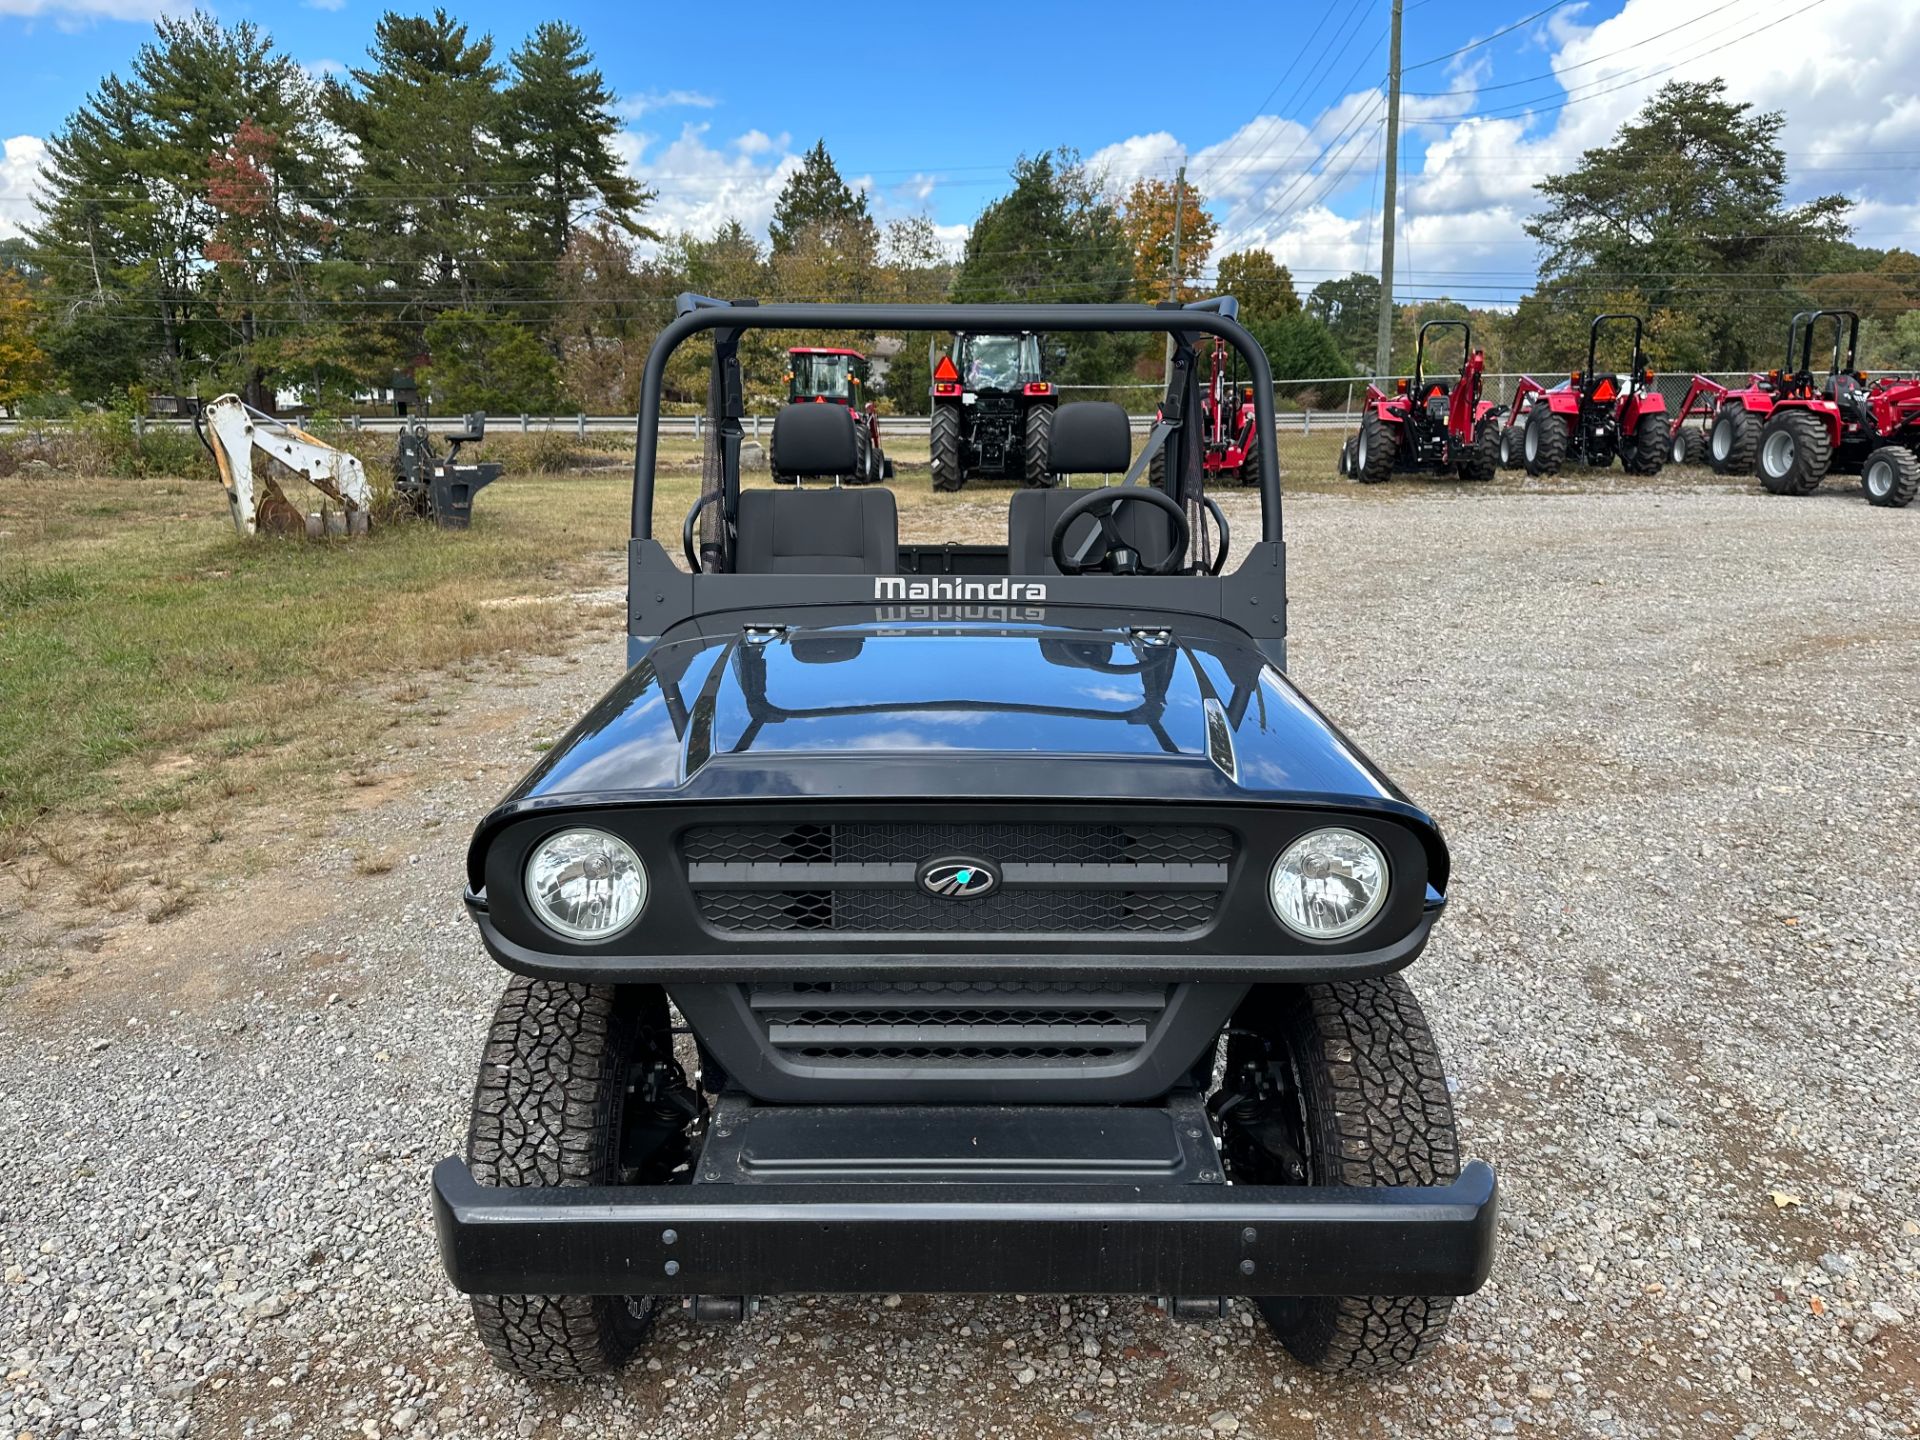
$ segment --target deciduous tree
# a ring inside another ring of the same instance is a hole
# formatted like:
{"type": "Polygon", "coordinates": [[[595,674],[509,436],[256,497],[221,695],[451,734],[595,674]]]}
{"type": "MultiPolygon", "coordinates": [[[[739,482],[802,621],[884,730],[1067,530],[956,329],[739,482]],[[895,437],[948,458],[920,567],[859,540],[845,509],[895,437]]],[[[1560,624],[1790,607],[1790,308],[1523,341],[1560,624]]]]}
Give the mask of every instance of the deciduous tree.
{"type": "Polygon", "coordinates": [[[1149,303],[1176,298],[1184,301],[1199,297],[1198,279],[1205,271],[1217,231],[1217,223],[1205,206],[1205,197],[1191,185],[1180,186],[1177,205],[1175,183],[1155,178],[1138,178],[1128,190],[1121,212],[1122,224],[1133,256],[1134,298],[1149,303]],[[1178,276],[1175,272],[1174,241],[1177,215],[1179,232],[1178,276]]]}
{"type": "Polygon", "coordinates": [[[1242,319],[1249,325],[1277,320],[1282,316],[1301,313],[1302,305],[1288,267],[1278,263],[1270,252],[1263,248],[1231,253],[1222,257],[1217,267],[1216,288],[1218,292],[1238,298],[1242,319]]]}

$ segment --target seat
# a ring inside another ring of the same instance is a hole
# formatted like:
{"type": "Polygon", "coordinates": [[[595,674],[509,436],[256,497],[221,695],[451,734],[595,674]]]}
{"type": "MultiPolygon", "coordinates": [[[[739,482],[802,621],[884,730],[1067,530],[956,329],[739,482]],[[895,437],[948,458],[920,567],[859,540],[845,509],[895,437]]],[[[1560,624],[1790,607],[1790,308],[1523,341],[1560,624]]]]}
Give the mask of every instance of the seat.
{"type": "MultiPolygon", "coordinates": [[[[856,489],[744,491],[739,496],[733,569],[736,573],[781,574],[892,574],[898,570],[898,519],[893,492],[875,487],[856,489]]],[[[854,422],[850,411],[839,405],[795,405],[782,408],[774,423],[773,444],[782,473],[807,478],[852,475],[855,470],[854,422]]]]}
{"type": "MultiPolygon", "coordinates": [[[[1077,474],[1123,475],[1131,464],[1133,449],[1131,427],[1124,409],[1114,402],[1063,403],[1056,411],[1050,439],[1048,469],[1051,474],[1070,477],[1077,474]]],[[[1054,522],[1069,507],[1091,492],[1062,488],[1016,492],[1009,507],[1009,574],[1044,575],[1061,573],[1051,557],[1051,538],[1054,522]]],[[[1129,546],[1151,556],[1164,555],[1171,540],[1171,520],[1162,510],[1136,502],[1118,507],[1113,518],[1116,529],[1129,546]]],[[[1089,516],[1076,523],[1066,541],[1071,552],[1098,524],[1089,516]]]]}

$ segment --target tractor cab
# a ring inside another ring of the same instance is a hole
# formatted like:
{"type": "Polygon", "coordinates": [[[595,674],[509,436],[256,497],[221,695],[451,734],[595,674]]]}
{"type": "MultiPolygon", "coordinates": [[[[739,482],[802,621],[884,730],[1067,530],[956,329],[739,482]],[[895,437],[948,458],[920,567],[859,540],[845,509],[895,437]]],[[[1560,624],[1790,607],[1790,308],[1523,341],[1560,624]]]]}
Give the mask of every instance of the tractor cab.
{"type": "Polygon", "coordinates": [[[811,402],[839,403],[857,409],[864,407],[869,399],[870,363],[864,354],[850,349],[795,347],[788,351],[789,364],[788,381],[790,403],[811,402]]]}

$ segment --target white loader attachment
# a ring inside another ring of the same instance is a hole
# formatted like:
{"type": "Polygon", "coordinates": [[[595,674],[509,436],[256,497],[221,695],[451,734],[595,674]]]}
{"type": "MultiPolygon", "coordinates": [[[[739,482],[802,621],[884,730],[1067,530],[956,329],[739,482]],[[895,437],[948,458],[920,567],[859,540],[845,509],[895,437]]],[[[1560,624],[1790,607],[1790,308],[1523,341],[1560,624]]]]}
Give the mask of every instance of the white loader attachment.
{"type": "Polygon", "coordinates": [[[196,423],[217,464],[237,532],[250,536],[263,529],[272,533],[305,534],[315,538],[330,534],[362,535],[368,531],[371,493],[362,464],[356,457],[330,446],[297,427],[254,410],[234,394],[226,394],[209,403],[196,423]],[[256,449],[310,484],[338,508],[308,514],[292,502],[268,474],[254,475],[253,460],[256,449]]]}

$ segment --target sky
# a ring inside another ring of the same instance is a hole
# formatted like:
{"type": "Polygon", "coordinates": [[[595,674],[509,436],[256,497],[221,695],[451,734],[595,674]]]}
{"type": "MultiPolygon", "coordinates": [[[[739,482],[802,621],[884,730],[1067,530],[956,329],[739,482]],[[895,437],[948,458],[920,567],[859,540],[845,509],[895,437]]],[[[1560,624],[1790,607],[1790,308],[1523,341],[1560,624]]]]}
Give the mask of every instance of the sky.
{"type": "MultiPolygon", "coordinates": [[[[1162,3],[974,5],[895,6],[871,11],[740,2],[727,7],[581,4],[558,10],[477,0],[448,8],[508,51],[541,19],[563,17],[583,29],[620,104],[622,157],[660,195],[648,218],[657,228],[709,232],[732,216],[763,233],[782,182],[817,138],[883,218],[927,214],[956,248],[1020,154],[1069,144],[1103,170],[1117,189],[1139,175],[1170,177],[1182,162],[1220,224],[1215,254],[1263,245],[1289,266],[1301,287],[1357,269],[1377,271],[1389,0],[1187,10],[1216,24],[1184,24],[1162,3]]],[[[1519,0],[1518,5],[1406,0],[1397,295],[1405,300],[1446,294],[1473,303],[1506,303],[1531,286],[1537,249],[1520,228],[1535,207],[1533,185],[1605,141],[1665,80],[1725,77],[1734,98],[1785,112],[1791,199],[1847,194],[1859,243],[1920,249],[1920,5],[1904,0],[1802,0],[1791,10],[1728,0],[1519,0]]],[[[0,237],[28,222],[43,142],[107,72],[125,68],[167,0],[1,0],[0,237]]],[[[382,8],[370,0],[311,0],[269,7],[219,0],[221,20],[252,19],[316,74],[359,64],[382,8]]]]}

